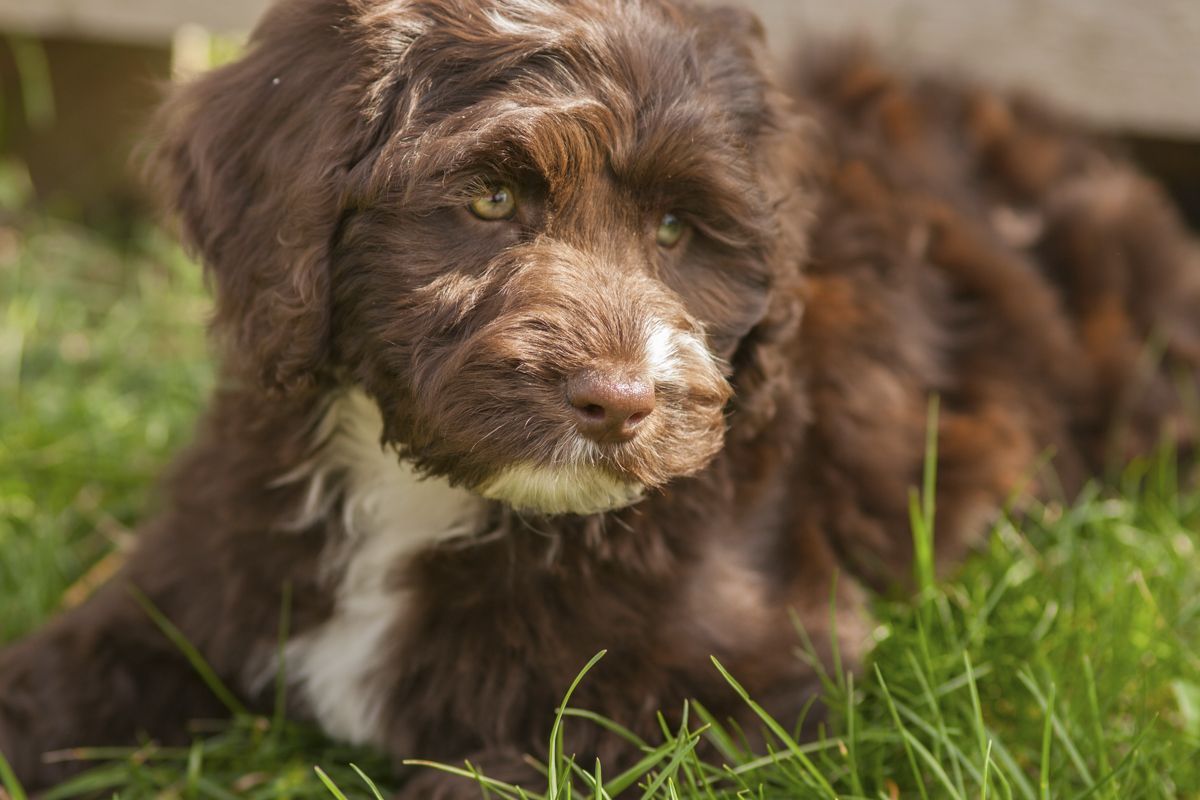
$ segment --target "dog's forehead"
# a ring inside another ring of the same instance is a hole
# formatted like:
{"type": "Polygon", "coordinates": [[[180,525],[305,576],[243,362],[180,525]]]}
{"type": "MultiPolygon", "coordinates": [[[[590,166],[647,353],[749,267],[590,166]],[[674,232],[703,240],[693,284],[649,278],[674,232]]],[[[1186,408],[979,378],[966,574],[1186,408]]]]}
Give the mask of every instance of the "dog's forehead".
{"type": "Polygon", "coordinates": [[[726,60],[711,52],[713,36],[704,34],[700,10],[663,0],[418,0],[402,5],[394,24],[403,34],[392,67],[398,78],[406,81],[410,111],[437,114],[469,101],[501,96],[520,101],[522,93],[567,104],[588,98],[604,104],[613,112],[640,116],[646,111],[711,90],[715,73],[728,73],[726,60]]]}
{"type": "Polygon", "coordinates": [[[663,0],[504,0],[422,0],[409,4],[395,26],[409,25],[409,37],[389,66],[401,84],[395,114],[401,121],[393,141],[405,164],[408,180],[435,178],[488,163],[516,164],[525,161],[544,176],[588,174],[608,170],[630,183],[654,183],[658,176],[713,172],[704,162],[710,153],[745,151],[736,140],[747,133],[729,109],[736,104],[751,105],[758,100],[757,74],[739,84],[730,81],[729,53],[713,53],[712,32],[703,30],[698,10],[663,0]]]}

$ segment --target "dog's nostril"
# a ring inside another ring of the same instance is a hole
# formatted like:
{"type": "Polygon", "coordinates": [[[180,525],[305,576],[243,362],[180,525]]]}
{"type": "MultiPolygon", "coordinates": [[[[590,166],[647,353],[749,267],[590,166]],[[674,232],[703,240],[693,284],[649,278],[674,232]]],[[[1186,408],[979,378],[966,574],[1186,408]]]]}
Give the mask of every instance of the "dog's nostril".
{"type": "Polygon", "coordinates": [[[581,413],[589,417],[600,419],[604,418],[606,414],[604,407],[596,404],[587,404],[580,409],[581,413]]]}
{"type": "Polygon", "coordinates": [[[644,412],[636,412],[628,417],[626,421],[626,425],[635,425],[641,422],[644,418],[648,416],[648,413],[644,412]]]}
{"type": "Polygon", "coordinates": [[[592,369],[575,374],[567,381],[567,397],[576,414],[576,424],[581,433],[594,441],[611,443],[630,440],[636,432],[637,427],[654,409],[655,400],[653,384],[641,377],[615,373],[608,373],[592,369]]]}

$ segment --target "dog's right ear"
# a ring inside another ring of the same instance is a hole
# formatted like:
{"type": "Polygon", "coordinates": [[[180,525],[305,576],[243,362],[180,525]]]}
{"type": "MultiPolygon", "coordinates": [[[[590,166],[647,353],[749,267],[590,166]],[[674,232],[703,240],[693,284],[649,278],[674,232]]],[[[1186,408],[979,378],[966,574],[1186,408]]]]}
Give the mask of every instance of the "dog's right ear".
{"type": "Polygon", "coordinates": [[[253,33],[245,56],[173,91],[156,117],[146,173],[168,207],[178,215],[185,243],[201,257],[216,292],[215,331],[233,370],[256,373],[270,388],[285,388],[318,379],[326,369],[330,322],[328,257],[343,214],[358,200],[389,117],[381,105],[396,78],[372,67],[370,33],[355,0],[294,0],[276,5],[253,33]]]}

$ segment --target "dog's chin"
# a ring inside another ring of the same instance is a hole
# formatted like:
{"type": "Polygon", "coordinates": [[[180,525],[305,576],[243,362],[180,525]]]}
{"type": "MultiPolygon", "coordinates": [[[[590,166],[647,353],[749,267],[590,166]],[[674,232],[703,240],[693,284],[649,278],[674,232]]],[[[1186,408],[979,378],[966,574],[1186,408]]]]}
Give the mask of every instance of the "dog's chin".
{"type": "Polygon", "coordinates": [[[520,512],[548,515],[577,514],[592,514],[619,509],[634,504],[642,498],[645,488],[642,484],[622,480],[596,466],[550,467],[527,463],[520,463],[505,468],[480,486],[477,491],[486,498],[502,502],[520,512]]]}

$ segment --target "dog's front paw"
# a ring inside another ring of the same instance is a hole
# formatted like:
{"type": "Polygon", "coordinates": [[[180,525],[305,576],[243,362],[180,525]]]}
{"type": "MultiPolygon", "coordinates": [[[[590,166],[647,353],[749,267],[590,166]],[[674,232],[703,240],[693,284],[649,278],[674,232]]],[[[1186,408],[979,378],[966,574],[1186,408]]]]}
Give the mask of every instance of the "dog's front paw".
{"type": "Polygon", "coordinates": [[[82,765],[78,762],[49,763],[44,756],[47,752],[62,749],[61,735],[78,727],[79,718],[66,715],[57,703],[66,694],[60,690],[62,683],[52,680],[50,666],[66,662],[45,648],[45,639],[32,638],[0,650],[0,750],[22,787],[29,793],[44,790],[76,774],[82,765]]]}
{"type": "Polygon", "coordinates": [[[26,726],[17,724],[10,709],[6,708],[4,684],[0,681],[0,753],[8,763],[20,784],[26,789],[36,789],[40,779],[37,773],[40,762],[38,755],[31,746],[29,731],[23,730],[26,726]]]}

